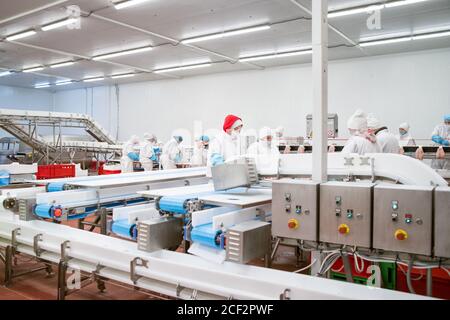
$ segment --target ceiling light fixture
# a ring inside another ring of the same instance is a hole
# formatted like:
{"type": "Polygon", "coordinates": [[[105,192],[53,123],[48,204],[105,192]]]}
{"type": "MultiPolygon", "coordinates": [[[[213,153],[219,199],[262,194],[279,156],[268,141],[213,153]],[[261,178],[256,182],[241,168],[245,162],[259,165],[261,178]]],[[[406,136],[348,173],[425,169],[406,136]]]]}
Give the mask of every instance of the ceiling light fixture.
{"type": "Polygon", "coordinates": [[[78,21],[77,20],[76,18],[69,18],[67,19],[66,19],[55,22],[42,26],[41,29],[43,31],[49,31],[55,29],[72,24],[78,21]]]}
{"type": "Polygon", "coordinates": [[[76,62],[70,61],[68,62],[64,62],[51,65],[50,64],[50,68],[57,68],[69,66],[73,65],[76,62]]]}
{"type": "Polygon", "coordinates": [[[413,36],[413,40],[421,40],[434,38],[445,37],[450,36],[450,30],[448,30],[448,31],[432,33],[422,34],[418,34],[413,36]]]}
{"type": "Polygon", "coordinates": [[[32,30],[28,30],[28,31],[21,32],[13,35],[7,36],[6,39],[8,41],[13,41],[24,38],[31,36],[36,34],[36,31],[32,30]]]}
{"type": "Polygon", "coordinates": [[[105,79],[104,77],[99,77],[95,78],[92,78],[84,79],[83,82],[92,82],[101,81],[105,79]]]}
{"type": "Polygon", "coordinates": [[[209,63],[203,63],[201,64],[189,65],[174,67],[156,70],[152,71],[157,74],[160,73],[180,71],[188,70],[200,68],[209,67],[213,64],[209,63]]]}
{"type": "Polygon", "coordinates": [[[56,86],[61,86],[71,84],[74,82],[71,80],[63,80],[65,81],[60,81],[55,83],[56,86]]]}
{"type": "Polygon", "coordinates": [[[91,59],[96,60],[100,60],[112,58],[122,56],[133,54],[135,54],[149,51],[153,50],[153,48],[149,46],[148,47],[144,47],[117,52],[106,54],[96,56],[91,59]]]}
{"type": "Polygon", "coordinates": [[[386,44],[390,44],[404,42],[428,39],[434,38],[445,37],[450,36],[450,30],[445,30],[440,32],[430,32],[426,33],[426,31],[422,31],[422,33],[416,34],[409,36],[399,37],[395,38],[391,38],[372,40],[368,39],[368,38],[359,40],[361,41],[359,45],[362,47],[367,47],[386,44]]]}
{"type": "Polygon", "coordinates": [[[123,1],[114,3],[115,8],[118,10],[126,8],[144,3],[145,2],[150,1],[148,0],[126,0],[128,1],[123,1]]]}
{"type": "Polygon", "coordinates": [[[46,88],[50,87],[50,83],[44,83],[40,84],[36,84],[34,87],[37,89],[42,88],[46,88]]]}
{"type": "Polygon", "coordinates": [[[406,37],[389,39],[376,40],[376,41],[361,42],[359,45],[362,47],[367,47],[381,45],[386,44],[390,44],[403,42],[407,42],[412,40],[412,37],[408,37],[410,36],[406,37]]]}
{"type": "Polygon", "coordinates": [[[255,32],[262,31],[270,29],[272,27],[269,25],[262,25],[264,26],[260,26],[247,28],[235,30],[227,31],[220,33],[213,34],[202,36],[192,38],[183,40],[182,41],[183,44],[187,44],[204,41],[218,39],[223,38],[240,35],[255,32]]]}
{"type": "Polygon", "coordinates": [[[247,62],[263,60],[279,58],[283,58],[295,56],[307,55],[312,54],[313,51],[310,48],[309,50],[293,51],[276,53],[260,55],[252,56],[244,56],[239,58],[240,63],[241,62],[247,62]]]}
{"type": "Polygon", "coordinates": [[[35,72],[43,70],[45,68],[42,66],[38,66],[40,67],[36,67],[24,69],[23,68],[22,72],[27,73],[35,72]]]}
{"type": "Polygon", "coordinates": [[[112,79],[116,79],[127,78],[133,77],[136,75],[134,74],[123,74],[121,75],[115,75],[111,76],[112,79]]]}
{"type": "Polygon", "coordinates": [[[381,10],[386,8],[390,8],[414,4],[427,1],[429,0],[400,0],[398,1],[393,1],[382,4],[376,4],[363,7],[333,11],[328,14],[328,18],[332,18],[344,16],[357,14],[364,13],[370,13],[374,11],[381,10]]]}
{"type": "Polygon", "coordinates": [[[10,71],[3,71],[5,72],[0,72],[0,77],[8,76],[9,75],[13,73],[10,71]]]}

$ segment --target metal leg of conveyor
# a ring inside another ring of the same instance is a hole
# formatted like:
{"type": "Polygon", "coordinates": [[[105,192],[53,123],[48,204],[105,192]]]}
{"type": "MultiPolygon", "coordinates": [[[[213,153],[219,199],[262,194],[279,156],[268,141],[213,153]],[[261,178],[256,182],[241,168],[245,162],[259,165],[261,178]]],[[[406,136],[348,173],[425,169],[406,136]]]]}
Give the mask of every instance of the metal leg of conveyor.
{"type": "Polygon", "coordinates": [[[279,246],[281,242],[281,238],[276,238],[275,246],[274,247],[270,256],[270,260],[273,261],[275,257],[278,250],[279,246]]]}
{"type": "Polygon", "coordinates": [[[428,296],[432,297],[433,293],[432,291],[433,281],[432,269],[427,269],[427,275],[426,273],[427,278],[426,287],[426,292],[427,296],[428,296]]]}
{"type": "Polygon", "coordinates": [[[341,255],[343,262],[345,272],[347,281],[353,283],[352,270],[348,255],[348,254],[343,252],[341,255]]]}
{"type": "Polygon", "coordinates": [[[14,247],[10,246],[6,246],[5,257],[5,269],[4,284],[6,287],[10,285],[12,280],[13,267],[14,247]]]}
{"type": "Polygon", "coordinates": [[[57,296],[57,300],[65,300],[66,294],[67,293],[66,282],[67,268],[68,266],[66,261],[62,260],[61,260],[58,265],[58,279],[57,296]]]}

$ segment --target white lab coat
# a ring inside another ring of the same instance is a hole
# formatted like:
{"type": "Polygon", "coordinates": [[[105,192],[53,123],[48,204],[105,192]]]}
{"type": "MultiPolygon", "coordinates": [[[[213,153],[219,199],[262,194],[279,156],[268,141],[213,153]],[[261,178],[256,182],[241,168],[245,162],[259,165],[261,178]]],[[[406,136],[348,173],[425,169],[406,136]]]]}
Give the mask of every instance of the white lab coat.
{"type": "Polygon", "coordinates": [[[405,135],[397,135],[396,138],[398,139],[400,147],[409,146],[415,146],[416,144],[416,143],[412,136],[409,133],[405,135]]]}
{"type": "Polygon", "coordinates": [[[177,141],[173,138],[171,140],[164,145],[161,157],[161,163],[164,170],[174,169],[178,168],[176,166],[176,157],[181,158],[182,151],[177,141]]]}
{"type": "Polygon", "coordinates": [[[272,142],[269,146],[266,141],[259,141],[261,142],[256,142],[252,144],[249,148],[247,153],[251,155],[275,155],[280,154],[279,150],[276,146],[276,144],[272,142]]]}
{"type": "Polygon", "coordinates": [[[399,142],[395,136],[395,135],[391,133],[386,129],[380,131],[376,134],[377,138],[377,142],[378,142],[381,148],[382,153],[388,153],[399,154],[400,152],[400,147],[399,142]]]}
{"type": "Polygon", "coordinates": [[[450,126],[448,125],[443,124],[438,126],[433,130],[432,136],[439,136],[442,138],[446,140],[450,140],[450,126]]]}
{"type": "Polygon", "coordinates": [[[210,147],[208,153],[207,166],[210,167],[212,166],[211,158],[213,154],[221,154],[225,162],[233,158],[238,156],[243,155],[242,148],[241,149],[242,142],[242,138],[239,136],[234,139],[231,136],[224,132],[221,132],[217,137],[210,142],[210,147]]]}
{"type": "Polygon", "coordinates": [[[208,150],[203,147],[196,145],[194,148],[193,157],[192,155],[191,164],[193,166],[198,166],[203,167],[207,165],[208,154],[208,150]]]}
{"type": "Polygon", "coordinates": [[[128,153],[136,152],[135,146],[132,142],[128,141],[123,145],[121,163],[122,173],[131,173],[134,171],[133,164],[133,160],[128,157],[128,153]]]}
{"type": "Polygon", "coordinates": [[[149,159],[152,158],[154,154],[154,149],[153,151],[154,144],[150,142],[146,142],[142,148],[140,154],[140,162],[145,171],[152,171],[153,169],[153,161],[149,159]]]}
{"type": "Polygon", "coordinates": [[[342,151],[342,153],[355,153],[361,155],[363,155],[367,153],[381,153],[381,149],[379,144],[376,142],[372,142],[365,138],[360,136],[351,136],[351,137],[347,142],[342,151]]]}

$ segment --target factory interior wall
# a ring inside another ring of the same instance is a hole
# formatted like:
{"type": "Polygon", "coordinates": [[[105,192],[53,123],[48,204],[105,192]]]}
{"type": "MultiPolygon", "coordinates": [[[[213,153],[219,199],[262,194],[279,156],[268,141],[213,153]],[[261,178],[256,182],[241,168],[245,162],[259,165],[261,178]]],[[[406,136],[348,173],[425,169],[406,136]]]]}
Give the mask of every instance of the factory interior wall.
{"type": "MultiPolygon", "coordinates": [[[[175,129],[182,129],[197,134],[203,129],[220,128],[225,115],[229,113],[240,115],[244,120],[246,127],[257,129],[263,126],[276,127],[283,124],[287,136],[306,135],[306,115],[312,113],[312,87],[311,64],[271,68],[262,71],[245,71],[198,76],[177,80],[166,80],[119,85],[119,119],[117,123],[117,104],[115,86],[54,93],[54,111],[90,113],[115,135],[117,127],[119,131],[119,139],[124,140],[133,134],[141,135],[145,132],[155,133],[163,142],[170,137],[175,129]]],[[[411,133],[418,139],[428,139],[433,129],[450,109],[450,50],[446,49],[334,61],[329,62],[329,113],[338,113],[340,137],[347,138],[346,121],[357,107],[374,114],[386,125],[396,132],[399,124],[407,120],[412,125],[411,133]]]]}
{"type": "MultiPolygon", "coordinates": [[[[0,108],[9,109],[20,109],[24,110],[45,111],[53,111],[53,95],[50,91],[35,89],[30,89],[17,87],[13,87],[0,85],[0,108]]],[[[0,129],[0,137],[7,137],[12,136],[4,131],[0,129]]],[[[48,132],[42,132],[46,134],[48,132]]]]}

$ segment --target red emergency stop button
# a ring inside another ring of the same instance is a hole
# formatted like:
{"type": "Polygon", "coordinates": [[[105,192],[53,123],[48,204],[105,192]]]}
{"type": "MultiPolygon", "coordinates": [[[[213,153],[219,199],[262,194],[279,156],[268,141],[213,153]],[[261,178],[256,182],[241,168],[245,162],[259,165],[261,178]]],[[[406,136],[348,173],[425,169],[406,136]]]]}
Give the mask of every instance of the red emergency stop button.
{"type": "Polygon", "coordinates": [[[297,229],[299,227],[299,223],[298,220],[294,219],[290,219],[288,223],[289,230],[290,229],[297,229]]]}
{"type": "Polygon", "coordinates": [[[54,216],[58,218],[62,216],[62,209],[58,208],[54,210],[54,216]]]}
{"type": "Polygon", "coordinates": [[[338,228],[338,232],[341,234],[345,235],[349,233],[350,231],[350,229],[348,225],[346,224],[341,224],[338,228]]]}
{"type": "Polygon", "coordinates": [[[408,233],[405,231],[401,229],[400,229],[395,232],[395,238],[398,240],[402,241],[408,239],[408,233]]]}

